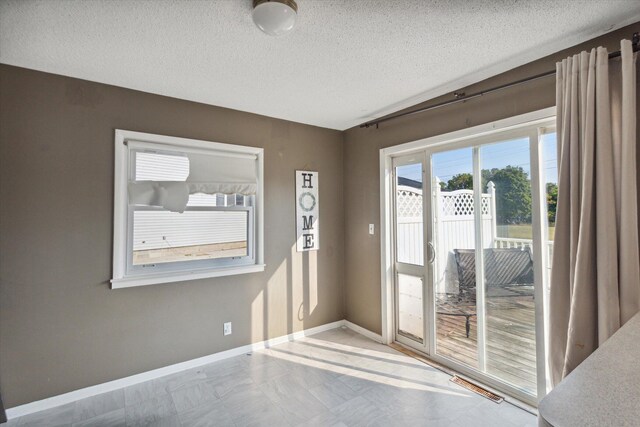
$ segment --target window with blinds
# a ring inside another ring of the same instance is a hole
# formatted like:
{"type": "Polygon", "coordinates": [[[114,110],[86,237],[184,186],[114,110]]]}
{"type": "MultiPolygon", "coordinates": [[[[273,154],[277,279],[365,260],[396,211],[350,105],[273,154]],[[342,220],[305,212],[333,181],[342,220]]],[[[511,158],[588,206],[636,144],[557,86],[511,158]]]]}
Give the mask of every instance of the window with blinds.
{"type": "Polygon", "coordinates": [[[120,190],[120,198],[116,197],[116,226],[114,236],[114,285],[134,286],[138,283],[147,284],[190,279],[248,272],[245,267],[261,266],[261,239],[256,232],[262,229],[257,225],[262,213],[255,210],[261,206],[260,197],[262,166],[262,149],[177,138],[131,135],[116,140],[116,160],[125,163],[116,165],[116,190],[120,190]]]}

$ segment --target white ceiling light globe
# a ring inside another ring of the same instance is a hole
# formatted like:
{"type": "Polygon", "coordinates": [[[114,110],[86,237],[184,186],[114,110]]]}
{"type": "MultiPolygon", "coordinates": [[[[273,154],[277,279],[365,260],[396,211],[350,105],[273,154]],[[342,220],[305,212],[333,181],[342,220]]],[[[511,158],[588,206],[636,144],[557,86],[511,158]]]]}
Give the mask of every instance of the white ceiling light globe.
{"type": "Polygon", "coordinates": [[[297,14],[297,3],[293,0],[254,0],[253,4],[254,8],[252,14],[254,23],[264,32],[269,35],[275,36],[279,36],[284,34],[291,30],[295,25],[297,14]]]}

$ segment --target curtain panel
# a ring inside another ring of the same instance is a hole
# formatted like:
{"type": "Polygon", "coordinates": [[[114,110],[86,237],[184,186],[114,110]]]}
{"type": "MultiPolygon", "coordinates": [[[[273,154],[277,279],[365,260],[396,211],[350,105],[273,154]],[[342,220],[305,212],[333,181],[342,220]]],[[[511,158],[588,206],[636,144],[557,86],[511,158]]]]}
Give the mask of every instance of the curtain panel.
{"type": "Polygon", "coordinates": [[[636,103],[636,58],[630,41],[622,40],[620,57],[609,61],[607,49],[599,48],[570,57],[557,64],[557,84],[556,88],[559,182],[549,314],[549,346],[551,378],[554,385],[567,375],[636,313],[640,310],[640,256],[638,234],[638,195],[636,161],[637,130],[636,103]]]}

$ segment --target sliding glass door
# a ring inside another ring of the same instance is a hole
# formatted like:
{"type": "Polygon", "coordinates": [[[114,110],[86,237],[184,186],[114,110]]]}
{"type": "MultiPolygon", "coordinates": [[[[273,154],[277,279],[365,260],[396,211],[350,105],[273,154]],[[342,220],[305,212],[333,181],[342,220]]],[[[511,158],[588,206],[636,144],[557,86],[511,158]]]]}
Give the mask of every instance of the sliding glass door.
{"type": "Polygon", "coordinates": [[[545,395],[544,304],[548,282],[557,190],[557,161],[552,123],[547,122],[421,149],[413,155],[414,163],[407,163],[407,156],[394,160],[396,303],[396,340],[424,351],[437,361],[535,405],[537,395],[545,395]],[[410,209],[406,200],[412,200],[410,209]]]}

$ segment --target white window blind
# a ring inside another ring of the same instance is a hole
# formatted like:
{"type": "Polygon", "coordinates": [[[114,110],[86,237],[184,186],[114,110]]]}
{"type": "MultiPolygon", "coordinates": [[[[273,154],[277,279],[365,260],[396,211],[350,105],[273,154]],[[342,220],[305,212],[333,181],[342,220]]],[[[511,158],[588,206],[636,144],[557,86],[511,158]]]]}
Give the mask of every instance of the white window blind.
{"type": "Polygon", "coordinates": [[[231,153],[217,150],[189,149],[173,153],[170,147],[146,142],[128,141],[129,149],[135,153],[135,176],[129,181],[128,188],[129,204],[140,206],[160,206],[172,212],[184,212],[191,194],[238,194],[246,196],[255,195],[257,190],[257,156],[250,154],[231,153]]]}

